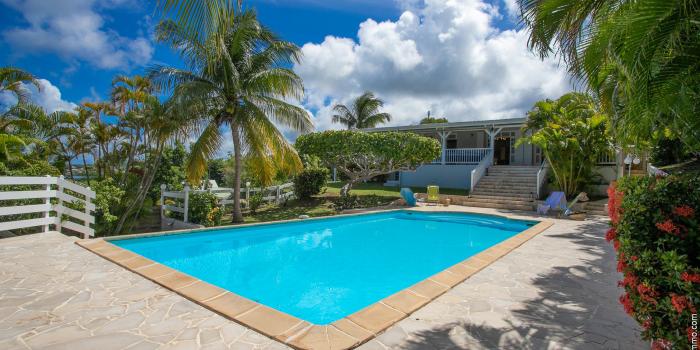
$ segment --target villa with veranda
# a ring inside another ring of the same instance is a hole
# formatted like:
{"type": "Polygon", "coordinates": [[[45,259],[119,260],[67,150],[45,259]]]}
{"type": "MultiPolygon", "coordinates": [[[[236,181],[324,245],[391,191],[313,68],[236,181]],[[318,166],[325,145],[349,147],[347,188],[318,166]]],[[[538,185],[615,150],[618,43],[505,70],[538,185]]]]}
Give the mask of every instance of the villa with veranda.
{"type": "MultiPolygon", "coordinates": [[[[394,131],[411,132],[437,139],[443,148],[440,157],[427,164],[420,166],[414,171],[402,171],[391,174],[385,182],[386,186],[413,187],[424,187],[430,185],[437,185],[443,188],[462,189],[469,190],[470,196],[466,205],[496,207],[500,204],[507,204],[508,208],[532,210],[535,200],[546,195],[547,165],[540,148],[526,143],[516,145],[517,141],[523,134],[522,128],[526,122],[526,118],[512,118],[506,119],[440,123],[372,128],[363,130],[370,132],[394,131]]],[[[613,180],[621,176],[625,170],[621,160],[622,154],[611,152],[600,157],[598,161],[596,185],[591,186],[591,192],[595,195],[604,195],[606,186],[613,180]]],[[[637,164],[634,169],[644,168],[645,164],[637,164]]]]}

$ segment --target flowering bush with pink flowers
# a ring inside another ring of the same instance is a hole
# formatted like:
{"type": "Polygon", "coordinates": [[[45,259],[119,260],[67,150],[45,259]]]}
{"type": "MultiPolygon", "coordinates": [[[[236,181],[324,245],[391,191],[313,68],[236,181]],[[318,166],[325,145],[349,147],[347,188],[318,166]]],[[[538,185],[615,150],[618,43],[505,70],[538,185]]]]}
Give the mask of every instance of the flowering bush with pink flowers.
{"type": "Polygon", "coordinates": [[[630,177],[611,185],[608,190],[609,198],[608,208],[612,226],[605,236],[617,250],[618,270],[625,276],[618,284],[626,291],[620,298],[620,302],[627,313],[636,319],[643,328],[642,336],[652,342],[652,347],[656,349],[689,349],[693,337],[698,335],[691,327],[691,314],[697,314],[700,302],[700,177],[687,175],[660,178],[646,177],[630,177]]]}

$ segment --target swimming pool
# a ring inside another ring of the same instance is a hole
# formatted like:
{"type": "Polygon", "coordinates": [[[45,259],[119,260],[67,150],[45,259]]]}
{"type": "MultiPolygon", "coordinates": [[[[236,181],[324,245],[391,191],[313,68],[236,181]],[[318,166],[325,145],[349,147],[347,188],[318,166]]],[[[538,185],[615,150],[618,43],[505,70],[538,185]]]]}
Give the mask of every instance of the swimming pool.
{"type": "Polygon", "coordinates": [[[110,243],[252,300],[317,325],[330,324],[417,283],[529,228],[538,223],[477,214],[434,212],[394,211],[375,214],[367,214],[283,223],[201,231],[192,233],[114,240],[110,243]]]}

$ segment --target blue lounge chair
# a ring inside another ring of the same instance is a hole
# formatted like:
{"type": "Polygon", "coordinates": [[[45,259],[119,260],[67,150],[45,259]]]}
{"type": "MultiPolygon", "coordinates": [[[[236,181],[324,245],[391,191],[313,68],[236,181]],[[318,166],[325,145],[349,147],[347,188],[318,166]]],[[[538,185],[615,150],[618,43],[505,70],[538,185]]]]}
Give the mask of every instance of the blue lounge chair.
{"type": "Polygon", "coordinates": [[[416,205],[416,201],[415,196],[411,189],[409,188],[401,188],[400,193],[400,194],[407,204],[407,205],[411,206],[415,206],[416,205]]]}
{"type": "Polygon", "coordinates": [[[545,215],[551,210],[556,210],[557,209],[564,212],[568,209],[566,197],[564,192],[552,192],[546,199],[544,204],[540,204],[537,209],[537,213],[545,215]]]}

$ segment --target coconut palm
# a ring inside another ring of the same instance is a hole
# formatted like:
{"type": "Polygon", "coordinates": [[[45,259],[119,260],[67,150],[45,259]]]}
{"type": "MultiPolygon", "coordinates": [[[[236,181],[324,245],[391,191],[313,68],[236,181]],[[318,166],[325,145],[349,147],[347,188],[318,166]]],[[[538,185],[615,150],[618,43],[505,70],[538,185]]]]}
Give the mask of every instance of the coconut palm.
{"type": "Polygon", "coordinates": [[[173,108],[172,99],[163,103],[155,96],[149,95],[141,99],[142,105],[139,109],[131,112],[142,114],[144,140],[149,140],[150,144],[143,146],[145,160],[142,169],[142,175],[133,191],[123,201],[123,212],[114,228],[113,232],[121,233],[128,223],[134,224],[133,218],[137,217],[154,179],[160,163],[165,146],[172,141],[182,141],[188,136],[194,121],[186,115],[179,113],[183,109],[173,108]]]}
{"type": "Polygon", "coordinates": [[[34,85],[39,91],[42,88],[37,79],[32,74],[18,68],[10,67],[0,67],[0,93],[8,91],[17,97],[19,103],[28,102],[30,93],[25,86],[24,83],[28,83],[34,85]]]}
{"type": "Polygon", "coordinates": [[[700,16],[700,7],[695,0],[669,1],[665,0],[626,1],[610,0],[519,0],[525,23],[531,28],[529,46],[543,57],[558,53],[563,57],[573,75],[586,83],[598,95],[602,105],[611,117],[617,137],[636,144],[650,139],[654,133],[668,128],[692,149],[700,150],[700,67],[697,63],[700,56],[697,49],[700,45],[697,20],[700,16]]]}
{"type": "Polygon", "coordinates": [[[78,107],[71,119],[73,128],[75,132],[71,134],[67,141],[70,148],[75,155],[80,155],[82,159],[84,175],[85,175],[88,186],[90,186],[91,182],[90,172],[88,168],[86,154],[92,154],[96,144],[95,141],[94,136],[91,132],[92,127],[91,126],[93,115],[91,111],[82,107],[78,107]]]}
{"type": "Polygon", "coordinates": [[[205,172],[207,163],[221,148],[225,131],[230,131],[235,164],[233,222],[242,222],[240,199],[241,175],[244,153],[258,157],[266,164],[263,171],[275,171],[274,161],[280,161],[290,164],[296,169],[302,168],[301,161],[278,127],[283,126],[299,132],[311,131],[313,127],[309,114],[302,108],[286,102],[287,98],[300,99],[303,95],[302,80],[287,66],[300,59],[300,49],[293,44],[282,40],[258,22],[255,12],[246,10],[238,16],[232,8],[219,14],[212,26],[212,30],[205,36],[191,35],[186,27],[175,21],[163,21],[157,29],[158,39],[179,50],[190,70],[165,67],[156,67],[151,74],[160,85],[175,88],[173,98],[186,113],[199,120],[201,133],[191,148],[191,154],[187,164],[188,177],[191,182],[199,181],[205,172]]]}
{"type": "Polygon", "coordinates": [[[102,163],[102,155],[107,154],[107,150],[105,148],[106,144],[107,130],[106,126],[102,123],[102,115],[105,114],[112,113],[114,109],[112,104],[104,102],[86,102],[81,105],[86,109],[93,113],[93,119],[96,123],[93,127],[93,132],[97,146],[97,150],[95,162],[97,166],[97,174],[100,179],[105,175],[104,170],[105,167],[102,163]]]}
{"type": "Polygon", "coordinates": [[[336,104],[333,108],[334,114],[332,118],[332,122],[343,124],[349,129],[354,129],[373,128],[380,124],[387,122],[391,120],[391,114],[379,112],[383,105],[383,101],[375,96],[373,93],[368,91],[354,100],[351,106],[347,106],[342,104],[336,104]]]}

